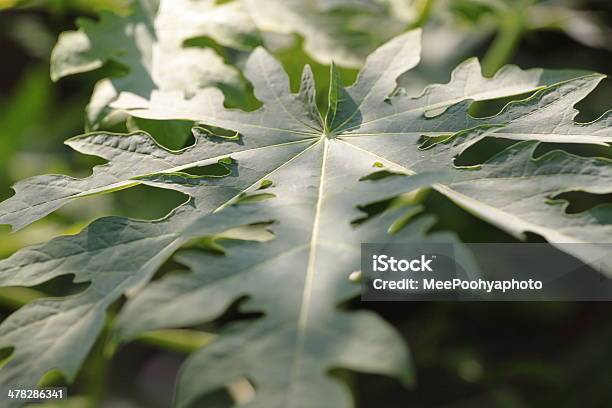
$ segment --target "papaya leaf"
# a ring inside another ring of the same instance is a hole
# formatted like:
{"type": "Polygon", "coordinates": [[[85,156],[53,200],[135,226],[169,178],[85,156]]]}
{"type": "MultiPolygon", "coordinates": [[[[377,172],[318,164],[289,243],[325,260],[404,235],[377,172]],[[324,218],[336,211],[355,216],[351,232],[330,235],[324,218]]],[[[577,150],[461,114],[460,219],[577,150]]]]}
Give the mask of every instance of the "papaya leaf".
{"type": "MultiPolygon", "coordinates": [[[[611,142],[610,111],[593,123],[576,123],[574,105],[592,91],[604,76],[584,73],[545,86],[538,80],[524,88],[536,92],[527,99],[511,102],[495,116],[478,119],[467,114],[472,92],[449,90],[466,84],[456,75],[449,84],[432,87],[415,99],[396,91],[398,78],[419,63],[420,31],[411,31],[390,41],[370,55],[355,84],[345,89],[332,71],[329,111],[320,114],[316,107],[312,73],[305,68],[300,93],[291,93],[287,76],[280,65],[261,47],[252,53],[245,72],[263,106],[252,112],[225,108],[220,90],[203,89],[186,98],[183,92],[151,91],[150,98],[124,93],[111,105],[136,117],[159,120],[186,120],[197,122],[195,146],[174,153],[156,144],[148,134],[91,133],[71,140],[68,144],[84,153],[100,156],[110,161],[84,180],[60,176],[39,176],[16,185],[17,194],[0,205],[0,221],[21,228],[76,198],[142,184],[176,190],[192,197],[164,219],[150,222],[111,218],[101,219],[74,237],[61,237],[40,246],[24,249],[0,263],[0,286],[32,286],[62,275],[74,275],[74,282],[90,284],[78,295],[36,301],[23,307],[0,325],[0,348],[14,347],[11,357],[0,370],[0,386],[33,386],[44,373],[57,368],[72,380],[102,326],[106,308],[123,294],[131,298],[119,318],[116,337],[124,342],[146,331],[212,322],[240,298],[242,311],[263,313],[262,318],[226,325],[214,343],[189,357],[178,385],[177,406],[190,406],[206,394],[242,377],[254,382],[256,393],[250,407],[352,407],[351,396],[339,381],[329,375],[330,369],[341,368],[393,376],[406,383],[412,378],[408,351],[395,331],[374,314],[339,307],[360,292],[349,277],[360,268],[360,242],[457,242],[453,234],[429,232],[435,221],[414,204],[386,212],[360,223],[353,223],[361,214],[357,206],[429,187],[488,222],[521,238],[526,231],[538,233],[554,244],[610,242],[610,208],[602,205],[578,214],[566,215],[564,204],[553,199],[561,193],[578,190],[598,194],[611,193],[612,162],[606,159],[580,157],[558,150],[536,157],[534,151],[541,142],[603,144],[611,142]],[[192,272],[165,277],[147,287],[155,271],[178,249],[197,237],[216,237],[231,229],[255,223],[270,223],[271,242],[227,242],[224,256],[188,251],[177,256],[192,272]],[[501,138],[515,141],[510,147],[477,165],[456,166],[456,158],[486,138],[501,138]],[[225,169],[219,176],[193,176],[189,169],[217,164],[225,169]],[[378,180],[367,175],[382,168],[398,175],[378,180]],[[407,224],[398,230],[396,220],[403,214],[407,224]]],[[[500,87],[498,80],[482,80],[482,92],[500,87]]]]}

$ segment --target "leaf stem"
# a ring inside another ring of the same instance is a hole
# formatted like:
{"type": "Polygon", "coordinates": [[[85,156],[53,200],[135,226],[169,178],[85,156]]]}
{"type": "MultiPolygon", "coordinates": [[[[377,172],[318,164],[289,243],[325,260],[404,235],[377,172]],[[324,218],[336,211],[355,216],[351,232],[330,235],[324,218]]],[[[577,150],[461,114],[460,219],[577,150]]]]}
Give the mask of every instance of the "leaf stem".
{"type": "Polygon", "coordinates": [[[198,350],[214,341],[216,335],[209,333],[194,330],[176,329],[171,330],[163,330],[147,332],[136,339],[139,343],[147,344],[164,350],[168,350],[180,353],[188,354],[198,350]]]}
{"type": "Polygon", "coordinates": [[[92,408],[101,406],[104,400],[107,389],[107,376],[109,369],[109,360],[104,354],[104,345],[110,331],[110,326],[107,319],[104,327],[90,355],[90,358],[84,370],[85,386],[87,390],[87,394],[90,398],[87,405],[92,408]]]}
{"type": "Polygon", "coordinates": [[[419,0],[416,6],[418,11],[417,17],[414,21],[410,26],[410,29],[412,29],[424,26],[428,21],[432,11],[435,0],[419,0]]]}
{"type": "Polygon", "coordinates": [[[523,22],[523,17],[524,5],[520,5],[515,8],[511,8],[505,13],[501,13],[498,18],[500,27],[496,36],[483,59],[482,67],[484,75],[488,77],[492,76],[504,65],[511,60],[522,37],[525,30],[523,22]]]}
{"type": "Polygon", "coordinates": [[[19,308],[32,301],[45,296],[40,292],[29,288],[21,287],[9,287],[0,289],[0,306],[10,309],[14,310],[19,308]]]}

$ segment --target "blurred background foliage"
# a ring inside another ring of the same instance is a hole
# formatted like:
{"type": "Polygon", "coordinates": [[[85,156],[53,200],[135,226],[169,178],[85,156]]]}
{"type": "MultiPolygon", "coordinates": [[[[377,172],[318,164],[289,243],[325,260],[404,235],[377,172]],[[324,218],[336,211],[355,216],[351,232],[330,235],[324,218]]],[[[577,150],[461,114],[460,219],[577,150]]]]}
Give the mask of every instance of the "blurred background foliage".
{"type": "MultiPolygon", "coordinates": [[[[509,304],[403,303],[354,303],[346,307],[375,309],[399,328],[411,346],[417,371],[417,385],[408,391],[386,378],[338,371],[333,373],[347,382],[356,393],[358,407],[542,407],[612,407],[612,322],[608,303],[521,303],[509,304]]],[[[508,62],[529,67],[586,69],[609,74],[612,70],[612,4],[609,0],[559,1],[513,0],[343,0],[340,7],[323,11],[309,22],[316,25],[319,17],[347,23],[347,48],[378,45],[383,39],[409,28],[424,27],[423,63],[399,80],[410,95],[418,95],[428,83],[448,81],[452,68],[470,56],[480,57],[485,75],[491,75],[508,62]],[[371,24],[373,16],[393,20],[393,25],[371,24]],[[362,4],[376,5],[376,9],[360,8],[362,4]]],[[[115,72],[117,67],[107,63],[102,68],[53,82],[49,75],[50,54],[60,32],[74,30],[76,17],[96,18],[101,11],[129,17],[133,5],[127,0],[0,0],[0,169],[0,201],[12,195],[11,185],[24,178],[43,173],[60,173],[84,178],[101,160],[75,153],[62,144],[65,139],[83,133],[87,122],[84,113],[96,82],[115,72]]],[[[151,336],[116,351],[112,358],[105,359],[103,338],[70,391],[72,397],[66,404],[49,406],[86,407],[164,407],[170,404],[175,374],[186,353],[209,342],[216,325],[151,336]]],[[[24,246],[41,242],[58,235],[74,233],[95,218],[106,215],[121,215],[143,219],[158,219],[186,199],[180,193],[139,187],[108,195],[92,197],[70,205],[18,233],[10,234],[8,228],[0,225],[0,259],[24,246]]],[[[282,61],[296,90],[304,63],[312,64],[322,105],[329,80],[328,60],[304,47],[312,32],[298,30],[281,35],[263,32],[263,42],[282,61]]],[[[514,239],[479,221],[435,193],[419,197],[440,220],[436,228],[456,230],[465,242],[506,242],[514,239]]],[[[120,120],[97,128],[123,132],[139,128],[148,130],[164,145],[175,150],[190,144],[189,124],[120,120]]],[[[42,295],[62,295],[80,290],[67,276],[30,290],[18,288],[0,291],[0,318],[28,301],[42,295]]],[[[610,108],[611,82],[606,81],[580,105],[579,121],[591,121],[610,108]]],[[[229,49],[211,38],[194,38],[188,46],[214,48],[225,60],[241,68],[246,52],[229,49]]],[[[568,197],[575,212],[611,200],[610,196],[568,197]]],[[[479,162],[505,146],[503,142],[491,142],[461,159],[479,162]]],[[[355,79],[360,55],[348,57],[340,73],[346,85],[355,79]]],[[[508,100],[484,102],[472,107],[473,115],[494,114],[508,100]]],[[[608,148],[587,148],[576,145],[564,147],[577,154],[612,157],[608,148]]],[[[237,385],[207,401],[212,406],[224,406],[241,387],[237,385]]],[[[253,110],[258,102],[248,94],[241,98],[228,98],[228,104],[253,110]]],[[[62,377],[51,373],[44,384],[62,385],[62,377]]],[[[161,273],[178,267],[170,262],[161,273]]]]}

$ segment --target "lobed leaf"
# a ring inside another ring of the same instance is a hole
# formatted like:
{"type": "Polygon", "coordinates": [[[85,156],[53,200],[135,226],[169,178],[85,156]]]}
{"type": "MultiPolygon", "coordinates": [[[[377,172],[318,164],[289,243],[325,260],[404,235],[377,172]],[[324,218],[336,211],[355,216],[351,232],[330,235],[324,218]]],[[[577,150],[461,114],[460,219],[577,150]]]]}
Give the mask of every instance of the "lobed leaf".
{"type": "Polygon", "coordinates": [[[178,384],[177,406],[189,406],[207,394],[241,377],[254,382],[256,393],[249,407],[351,407],[352,399],[340,382],[329,375],[330,369],[339,368],[389,375],[408,383],[412,376],[407,350],[394,330],[370,312],[344,310],[338,305],[358,295],[358,288],[348,277],[360,268],[360,242],[457,242],[452,234],[430,232],[434,219],[416,215],[421,208],[409,205],[410,222],[395,234],[388,234],[400,213],[391,210],[356,226],[351,223],[361,216],[357,206],[429,186],[477,216],[520,238],[528,231],[540,234],[554,244],[608,242],[610,238],[610,206],[600,206],[576,215],[565,214],[564,205],[553,199],[561,193],[578,190],[599,194],[611,193],[612,163],[607,159],[578,157],[559,150],[535,158],[535,150],[540,142],[606,144],[612,140],[609,112],[593,123],[576,123],[574,105],[592,91],[603,77],[597,74],[544,74],[510,68],[491,80],[475,77],[483,95],[512,96],[518,88],[499,86],[516,76],[522,91],[537,91],[527,99],[511,102],[495,116],[477,119],[467,113],[475,88],[465,87],[473,62],[460,66],[449,84],[432,87],[415,99],[397,92],[397,79],[419,62],[419,31],[412,31],[390,41],[369,57],[355,84],[343,89],[332,68],[331,103],[325,116],[317,111],[311,70],[305,68],[300,93],[292,94],[283,68],[262,48],[250,56],[245,72],[263,106],[252,112],[225,108],[220,90],[204,89],[187,98],[182,92],[152,91],[150,98],[124,92],[113,105],[135,116],[159,120],[190,120],[198,123],[196,145],[176,153],[158,146],[144,133],[125,135],[94,133],[71,140],[69,144],[81,152],[105,157],[110,163],[96,169],[91,177],[81,180],[60,176],[40,176],[17,185],[17,195],[0,205],[0,220],[20,228],[79,196],[111,191],[140,183],[183,192],[192,199],[163,220],[150,223],[114,218],[100,220],[75,237],[62,237],[41,246],[24,249],[0,263],[0,285],[34,285],[61,275],[73,274],[76,282],[90,282],[89,288],[76,296],[35,302],[23,308],[0,325],[0,347],[15,347],[13,356],[0,371],[1,386],[32,384],[47,371],[58,368],[72,379],[98,332],[107,306],[123,294],[133,296],[119,317],[117,337],[124,342],[150,330],[181,327],[213,321],[241,298],[241,311],[263,313],[262,318],[226,326],[214,343],[189,357],[178,384]],[[270,221],[275,240],[264,243],[226,243],[226,257],[191,251],[177,256],[192,272],[168,276],[146,287],[156,269],[188,240],[202,236],[215,236],[242,225],[270,221]],[[485,138],[515,139],[515,144],[482,163],[464,168],[455,164],[456,158],[485,138]],[[218,163],[227,170],[222,177],[191,176],[188,169],[218,163]],[[382,168],[400,175],[375,181],[367,175],[382,168]],[[234,137],[211,136],[211,126],[236,132],[234,137]],[[560,79],[543,85],[541,77],[560,79]]]}

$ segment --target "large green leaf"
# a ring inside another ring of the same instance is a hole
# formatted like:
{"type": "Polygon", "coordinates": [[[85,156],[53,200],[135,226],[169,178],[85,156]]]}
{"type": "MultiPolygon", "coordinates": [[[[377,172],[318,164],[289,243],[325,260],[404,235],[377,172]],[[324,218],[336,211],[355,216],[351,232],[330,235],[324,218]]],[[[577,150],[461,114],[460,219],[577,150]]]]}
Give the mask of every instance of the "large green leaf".
{"type": "MultiPolygon", "coordinates": [[[[194,325],[209,321],[220,314],[233,300],[247,295],[250,299],[241,307],[244,312],[264,311],[266,316],[255,324],[229,327],[219,340],[191,357],[183,369],[177,395],[178,406],[188,406],[204,394],[242,377],[252,380],[256,387],[256,398],[247,405],[254,407],[350,407],[349,397],[325,377],[325,373],[338,366],[373,372],[395,373],[396,368],[388,366],[387,358],[399,352],[383,328],[374,329],[375,322],[359,322],[355,314],[338,313],[337,304],[357,293],[346,279],[350,271],[359,269],[359,243],[365,242],[426,240],[427,220],[413,222],[398,235],[385,238],[385,221],[377,220],[355,229],[337,220],[356,218],[354,203],[376,190],[364,183],[351,183],[372,164],[382,162],[391,170],[412,174],[421,179],[433,171],[451,173],[429,180],[436,189],[479,215],[516,234],[529,230],[542,233],[554,242],[569,242],[562,233],[588,223],[584,218],[574,219],[548,204],[548,197],[564,190],[588,186],[608,189],[612,169],[608,160],[583,159],[557,151],[537,160],[533,159],[534,142],[521,142],[484,163],[480,169],[450,169],[453,158],[480,139],[503,131],[502,125],[466,123],[465,104],[454,106],[437,120],[421,118],[430,109],[439,109],[442,87],[430,88],[420,100],[418,115],[402,121],[401,125],[420,126],[418,133],[388,131],[368,134],[341,132],[341,128],[350,128],[357,115],[363,120],[379,120],[383,116],[364,118],[370,97],[374,99],[370,111],[379,110],[381,103],[394,88],[394,80],[401,70],[388,78],[379,75],[386,70],[374,66],[393,60],[384,54],[404,56],[404,67],[415,62],[390,45],[372,57],[362,74],[357,84],[345,93],[337,86],[330,92],[330,107],[321,129],[322,139],[286,166],[285,170],[297,167],[290,174],[313,180],[310,199],[301,195],[300,202],[309,202],[311,211],[302,213],[282,193],[277,195],[280,209],[276,241],[261,248],[254,244],[248,253],[230,253],[228,260],[191,252],[177,258],[192,269],[192,274],[172,276],[152,285],[128,304],[119,321],[120,336],[127,339],[149,330],[194,325]],[[425,150],[419,148],[419,134],[427,134],[424,123],[450,126],[446,115],[463,118],[458,124],[468,128],[425,150]],[[306,226],[304,237],[294,241],[299,235],[282,227],[289,226],[306,226]],[[531,223],[544,217],[547,232],[531,223]],[[286,283],[281,291],[269,281],[286,283]],[[397,163],[411,159],[411,166],[397,163]],[[504,210],[514,204],[515,211],[504,210]]],[[[498,119],[508,127],[504,137],[522,138],[541,138],[530,134],[515,135],[514,127],[522,123],[512,109],[526,111],[536,101],[541,102],[548,93],[542,92],[531,99],[508,106],[498,119]]],[[[610,140],[602,124],[588,126],[581,133],[568,123],[549,139],[563,138],[564,127],[587,136],[586,142],[601,143],[610,140]]],[[[217,114],[208,111],[204,122],[227,126],[226,118],[216,120],[217,114]]],[[[416,178],[395,180],[392,188],[400,188],[404,180],[412,190],[416,178]]],[[[592,235],[593,242],[599,242],[610,229],[601,224],[600,236],[592,235]]],[[[276,184],[285,185],[282,171],[270,178],[276,184]]],[[[154,116],[165,108],[155,110],[155,102],[144,114],[154,116]]],[[[494,83],[497,90],[504,75],[482,83],[494,83]]],[[[560,83],[554,90],[558,99],[564,97],[560,83]]],[[[538,114],[546,115],[546,106],[538,105],[538,114]]],[[[454,92],[447,92],[449,104],[453,102],[454,92]]],[[[577,79],[572,87],[583,87],[577,79]]],[[[455,81],[465,81],[464,77],[457,75],[455,81]]],[[[392,64],[383,67],[392,72],[392,64]]],[[[567,113],[560,112],[562,121],[567,113]]]]}
{"type": "MultiPolygon", "coordinates": [[[[586,96],[603,77],[586,73],[542,88],[528,99],[508,104],[497,116],[478,119],[467,114],[471,92],[449,91],[466,83],[459,74],[447,85],[432,87],[416,99],[395,92],[397,78],[419,62],[419,32],[411,32],[394,39],[370,56],[356,83],[344,90],[333,71],[329,110],[323,116],[316,110],[313,79],[307,68],[299,94],[291,94],[287,77],[278,63],[262,48],[253,53],[245,71],[264,107],[252,113],[224,108],[221,91],[206,88],[187,100],[181,92],[152,92],[150,100],[125,93],[114,105],[138,116],[155,119],[180,119],[200,122],[195,146],[175,153],[156,145],[147,134],[118,135],[98,132],[70,140],[70,145],[83,152],[108,158],[109,162],[83,181],[62,176],[42,176],[17,185],[17,194],[0,206],[0,221],[19,227],[30,223],[75,198],[141,183],[181,191],[193,198],[164,220],[151,223],[112,218],[100,220],[77,236],[59,238],[45,245],[25,249],[0,263],[0,284],[32,286],[60,275],[75,274],[75,282],[91,282],[87,291],[72,297],[35,302],[21,309],[0,326],[1,347],[15,347],[12,357],[0,372],[1,385],[33,385],[42,374],[57,367],[72,378],[99,330],[106,307],[124,293],[136,294],[173,252],[193,237],[215,235],[241,225],[270,221],[275,238],[271,243],[228,244],[225,258],[192,252],[179,258],[191,268],[193,273],[165,278],[134,298],[120,318],[119,338],[128,339],[150,329],[185,326],[209,321],[222,314],[231,302],[248,295],[244,310],[264,312],[264,318],[227,328],[215,343],[190,358],[179,386],[178,405],[188,405],[202,395],[242,376],[254,381],[257,393],[251,407],[350,407],[350,396],[327,372],[335,366],[409,379],[407,353],[394,331],[370,313],[341,310],[337,305],[359,293],[348,277],[359,268],[359,242],[452,241],[452,235],[427,234],[433,220],[419,216],[394,235],[386,234],[397,214],[390,212],[355,227],[350,223],[360,216],[356,206],[427,186],[431,187],[476,215],[520,237],[525,231],[537,232],[552,242],[609,242],[609,207],[597,207],[577,215],[566,215],[564,206],[550,201],[560,193],[577,190],[609,194],[612,163],[605,159],[577,157],[558,150],[534,159],[534,150],[540,141],[603,144],[611,141],[610,114],[590,124],[574,123],[574,104],[586,96]],[[475,167],[454,166],[454,158],[486,137],[517,140],[514,145],[475,167]],[[217,163],[226,170],[218,178],[192,176],[182,171],[217,163]],[[374,181],[363,178],[379,168],[406,175],[374,181]],[[211,136],[211,126],[237,132],[235,137],[211,136]]],[[[499,80],[482,80],[482,87],[499,87],[499,80]]],[[[542,87],[539,78],[528,91],[542,87]]]]}
{"type": "Polygon", "coordinates": [[[198,89],[210,86],[219,86],[235,99],[244,93],[244,85],[236,68],[229,65],[211,48],[188,46],[184,42],[199,37],[210,37],[223,46],[244,50],[259,44],[259,35],[250,18],[236,2],[217,6],[215,0],[134,0],[131,14],[123,16],[107,12],[101,13],[99,21],[81,18],[76,22],[80,30],[65,32],[61,35],[53,52],[51,64],[51,75],[54,80],[70,75],[94,70],[109,62],[119,64],[127,73],[120,72],[114,77],[100,81],[96,86],[87,112],[88,128],[95,129],[103,122],[113,122],[113,113],[107,106],[123,91],[146,97],[155,89],[181,91],[188,95],[198,89]]]}

